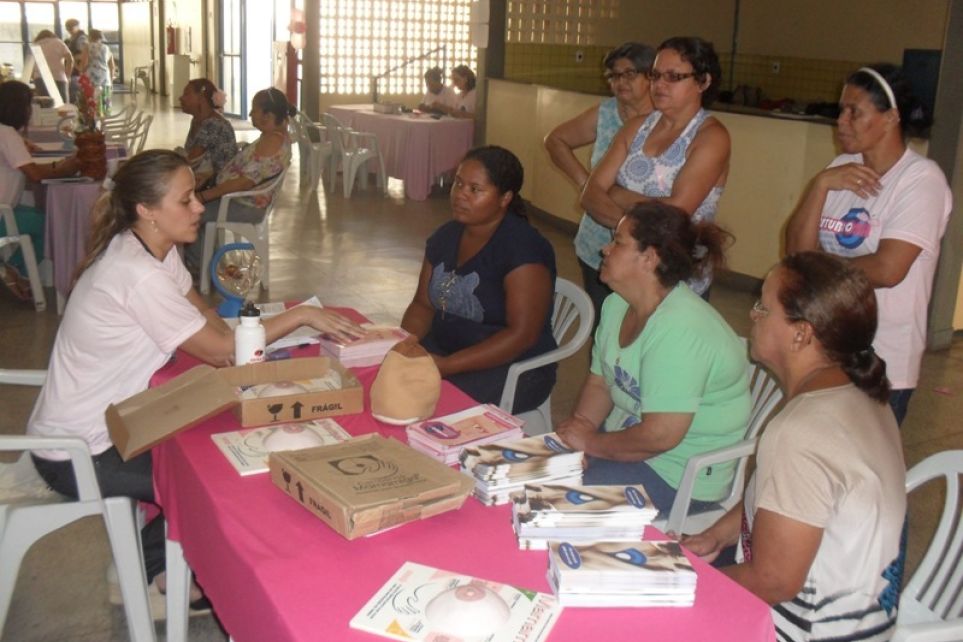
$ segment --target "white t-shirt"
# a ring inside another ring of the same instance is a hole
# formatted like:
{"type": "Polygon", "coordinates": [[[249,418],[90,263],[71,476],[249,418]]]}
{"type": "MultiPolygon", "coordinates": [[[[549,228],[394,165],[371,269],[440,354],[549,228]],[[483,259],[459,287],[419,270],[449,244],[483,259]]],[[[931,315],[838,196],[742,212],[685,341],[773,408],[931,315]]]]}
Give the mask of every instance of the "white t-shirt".
{"type": "MultiPolygon", "coordinates": [[[[876,253],[881,239],[896,239],[918,246],[921,251],[902,282],[891,288],[876,288],[879,318],[874,348],[886,362],[888,376],[894,389],[916,388],[922,354],[925,348],[927,309],[940,248],[940,244],[952,205],[952,196],[943,173],[936,163],[908,149],[903,156],[881,179],[882,189],[878,195],[865,199],[848,190],[829,191],[821,217],[819,235],[821,247],[827,252],[844,257],[856,257],[876,253]]],[[[831,167],[853,162],[862,163],[862,155],[841,155],[831,163],[831,167]]]]}
{"type": "MultiPolygon", "coordinates": [[[[72,55],[67,45],[58,38],[54,37],[41,39],[37,44],[41,47],[52,76],[55,81],[67,82],[68,80],[64,63],[65,57],[72,59],[72,55]]],[[[34,75],[39,78],[39,71],[34,75]]]]}
{"type": "Polygon", "coordinates": [[[32,162],[32,158],[21,135],[14,128],[0,123],[0,204],[15,206],[20,200],[25,182],[25,176],[19,168],[32,162]]]}
{"type": "MultiPolygon", "coordinates": [[[[131,232],[127,231],[115,236],[100,259],[84,272],[73,290],[57,335],[50,361],[47,378],[28,423],[27,434],[82,437],[96,456],[112,446],[104,418],[106,408],[146,389],[152,374],[166,362],[177,347],[203,327],[206,321],[201,313],[185,296],[191,288],[191,278],[173,247],[163,261],[153,258],[131,232]]],[[[62,452],[40,451],[38,455],[51,459],[66,459],[62,452]]]]}
{"type": "Polygon", "coordinates": [[[476,91],[473,89],[467,92],[455,94],[454,106],[456,110],[471,113],[475,113],[476,105],[476,91]]]}
{"type": "Polygon", "coordinates": [[[746,551],[756,511],[761,508],[822,529],[823,536],[801,592],[794,599],[771,607],[778,638],[798,641],[822,639],[888,640],[892,633],[902,570],[897,554],[906,511],[905,468],[898,428],[888,404],[877,402],[851,384],[797,395],[769,424],[761,438],[757,453],[757,468],[746,490],[744,504],[746,522],[740,549],[746,551]]]}
{"type": "Polygon", "coordinates": [[[426,92],[420,104],[430,106],[436,103],[448,107],[454,106],[456,101],[456,96],[454,90],[448,86],[443,86],[441,91],[437,94],[426,92]]]}

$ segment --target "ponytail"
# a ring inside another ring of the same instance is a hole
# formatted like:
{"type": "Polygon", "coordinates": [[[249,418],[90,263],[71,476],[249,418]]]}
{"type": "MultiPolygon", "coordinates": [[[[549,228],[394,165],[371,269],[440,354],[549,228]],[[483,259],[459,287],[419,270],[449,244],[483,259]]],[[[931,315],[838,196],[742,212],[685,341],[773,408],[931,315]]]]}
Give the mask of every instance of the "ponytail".
{"type": "Polygon", "coordinates": [[[174,172],[182,167],[189,167],[187,161],[175,152],[166,150],[149,150],[134,156],[121,166],[113,178],[113,188],[99,197],[92,211],[93,227],[86,256],[75,272],[71,287],[76,284],[80,277],[105,251],[114,237],[134,226],[138,219],[137,204],[152,206],[159,204],[168,191],[170,179],[174,172]]]}

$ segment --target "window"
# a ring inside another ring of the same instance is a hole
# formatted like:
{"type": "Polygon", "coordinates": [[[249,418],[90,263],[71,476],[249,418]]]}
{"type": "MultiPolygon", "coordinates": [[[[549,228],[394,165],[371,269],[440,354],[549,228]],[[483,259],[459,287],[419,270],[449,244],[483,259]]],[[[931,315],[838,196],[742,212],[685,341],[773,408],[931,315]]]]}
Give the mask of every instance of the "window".
{"type": "Polygon", "coordinates": [[[426,69],[436,66],[443,68],[447,75],[455,65],[464,64],[477,69],[477,49],[470,44],[469,29],[470,0],[331,0],[320,4],[320,84],[321,94],[370,94],[372,77],[386,75],[378,81],[378,94],[420,94],[424,92],[423,74],[426,69]]]}
{"type": "Polygon", "coordinates": [[[506,15],[506,42],[513,43],[568,44],[593,45],[604,43],[607,32],[616,28],[620,13],[621,0],[508,0],[506,15]]]}

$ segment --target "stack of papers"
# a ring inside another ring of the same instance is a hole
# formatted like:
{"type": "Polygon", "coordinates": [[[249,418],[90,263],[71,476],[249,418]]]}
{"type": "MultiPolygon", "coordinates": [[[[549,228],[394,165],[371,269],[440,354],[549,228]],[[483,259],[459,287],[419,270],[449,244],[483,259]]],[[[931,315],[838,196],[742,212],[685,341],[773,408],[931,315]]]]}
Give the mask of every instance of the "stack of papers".
{"type": "MultiPolygon", "coordinates": [[[[316,344],[320,342],[319,336],[320,332],[311,326],[301,326],[267,346],[269,351],[309,344],[316,344]]],[[[285,302],[270,302],[254,304],[260,310],[262,321],[285,312],[287,308],[285,302]]],[[[297,305],[309,306],[319,308],[324,308],[318,297],[314,296],[297,305]]],[[[233,330],[239,323],[238,318],[224,318],[225,323],[233,330]]]]}
{"type": "Polygon", "coordinates": [[[476,405],[460,412],[415,423],[406,428],[408,445],[448,465],[457,464],[461,452],[465,447],[477,446],[503,440],[525,438],[521,428],[525,421],[509,414],[492,404],[476,405]]]}
{"type": "Polygon", "coordinates": [[[565,447],[554,432],[545,434],[512,441],[506,441],[474,447],[464,448],[459,460],[464,471],[472,475],[475,481],[474,496],[487,505],[507,504],[512,493],[522,490],[525,484],[553,482],[563,484],[582,484],[583,453],[565,447]]]}
{"type": "Polygon", "coordinates": [[[563,606],[619,607],[632,606],[693,606],[695,595],[697,576],[677,541],[644,541],[635,544],[612,542],[583,543],[551,542],[549,548],[549,582],[563,606]]]}
{"type": "Polygon", "coordinates": [[[320,334],[320,342],[323,350],[340,361],[345,367],[363,367],[380,365],[386,355],[394,345],[408,337],[408,333],[399,327],[393,326],[378,326],[369,324],[363,326],[365,334],[348,343],[342,342],[327,334],[320,334]]]}
{"type": "Polygon", "coordinates": [[[409,641],[422,640],[437,642],[479,640],[487,642],[541,642],[547,638],[562,609],[553,596],[457,574],[407,561],[349,622],[352,628],[394,639],[409,641]]]}
{"type": "Polygon", "coordinates": [[[643,538],[644,528],[655,519],[659,512],[641,485],[583,486],[526,484],[522,492],[513,495],[513,524],[520,548],[527,550],[546,550],[550,540],[574,542],[640,542],[643,538]]]}

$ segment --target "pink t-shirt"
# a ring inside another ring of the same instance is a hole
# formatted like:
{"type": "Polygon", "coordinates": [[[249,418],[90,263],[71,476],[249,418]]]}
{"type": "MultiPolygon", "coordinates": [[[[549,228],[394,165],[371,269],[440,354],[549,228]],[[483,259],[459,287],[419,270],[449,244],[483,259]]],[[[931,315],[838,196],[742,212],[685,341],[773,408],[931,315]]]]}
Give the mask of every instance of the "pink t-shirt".
{"type": "MultiPolygon", "coordinates": [[[[86,441],[95,456],[111,447],[104,416],[106,408],[146,389],[151,375],[167,361],[178,346],[200,330],[206,323],[204,316],[185,296],[192,286],[191,279],[176,250],[172,248],[162,262],[151,256],[133,234],[127,230],[114,238],[101,258],[82,275],[69,299],[50,359],[47,378],[28,423],[27,434],[53,436],[80,436],[86,441]]],[[[38,455],[50,459],[67,459],[62,452],[40,451],[38,455]]]]}
{"type": "MultiPolygon", "coordinates": [[[[927,311],[942,238],[952,205],[952,196],[943,173],[936,163],[908,149],[901,158],[880,180],[882,188],[878,195],[865,199],[848,190],[829,192],[821,215],[819,237],[822,249],[836,255],[850,258],[876,253],[881,239],[895,239],[913,244],[922,249],[904,279],[894,287],[876,289],[879,323],[873,347],[886,362],[888,376],[894,389],[916,388],[921,358],[925,347],[927,311]]],[[[862,155],[842,155],[833,160],[831,167],[853,162],[862,163],[862,155]]]]}
{"type": "MultiPolygon", "coordinates": [[[[66,58],[72,60],[73,57],[67,45],[58,38],[55,37],[51,38],[45,38],[37,42],[41,48],[54,81],[65,82],[69,81],[66,71],[64,62],[66,58]]],[[[35,77],[40,77],[38,72],[35,77]]]]}
{"type": "Polygon", "coordinates": [[[0,123],[0,204],[14,206],[18,204],[23,190],[25,176],[19,168],[32,162],[32,158],[21,135],[14,128],[0,123]]]}

